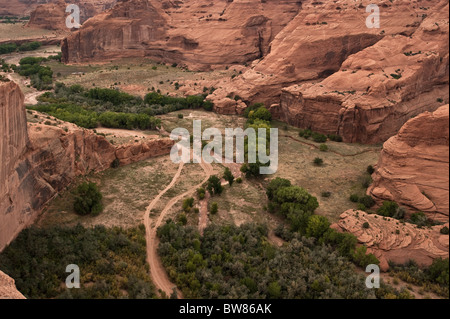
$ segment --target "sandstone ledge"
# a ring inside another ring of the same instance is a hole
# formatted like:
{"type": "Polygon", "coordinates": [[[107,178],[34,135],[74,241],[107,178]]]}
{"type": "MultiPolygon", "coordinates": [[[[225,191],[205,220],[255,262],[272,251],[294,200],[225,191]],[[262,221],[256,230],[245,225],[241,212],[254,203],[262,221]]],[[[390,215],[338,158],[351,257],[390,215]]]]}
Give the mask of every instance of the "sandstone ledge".
{"type": "Polygon", "coordinates": [[[448,222],[444,225],[440,225],[427,228],[418,228],[415,224],[404,223],[392,218],[384,218],[381,216],[373,214],[368,214],[362,211],[348,210],[341,215],[337,225],[340,230],[354,234],[360,243],[368,247],[371,252],[380,260],[380,265],[383,270],[388,269],[388,261],[392,261],[396,263],[405,263],[411,259],[416,261],[420,265],[425,266],[429,266],[435,258],[449,258],[449,236],[440,234],[440,229],[445,226],[449,226],[448,222]],[[370,228],[364,228],[363,224],[367,222],[370,228]]]}

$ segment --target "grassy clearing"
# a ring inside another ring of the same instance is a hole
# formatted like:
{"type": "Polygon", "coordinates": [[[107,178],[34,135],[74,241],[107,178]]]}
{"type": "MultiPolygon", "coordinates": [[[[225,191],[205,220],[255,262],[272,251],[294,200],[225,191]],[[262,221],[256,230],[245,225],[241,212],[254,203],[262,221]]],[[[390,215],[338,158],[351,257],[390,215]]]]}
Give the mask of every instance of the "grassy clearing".
{"type": "Polygon", "coordinates": [[[31,39],[44,38],[53,38],[57,36],[57,34],[55,31],[43,29],[35,28],[30,28],[25,26],[25,23],[19,23],[15,24],[0,24],[0,42],[4,41],[15,40],[31,39]]]}
{"type": "Polygon", "coordinates": [[[201,110],[196,110],[186,109],[159,116],[166,131],[170,132],[176,128],[186,128],[192,134],[193,122],[195,120],[202,120],[202,133],[207,128],[213,127],[217,128],[223,132],[225,128],[234,128],[243,127],[245,123],[245,118],[233,115],[223,115],[201,110]],[[183,114],[183,119],[178,118],[178,114],[183,114]]]}
{"type": "Polygon", "coordinates": [[[214,202],[218,202],[219,212],[215,215],[209,215],[210,220],[212,223],[221,225],[232,224],[239,226],[245,223],[251,223],[253,222],[270,225],[273,220],[273,217],[263,209],[267,201],[264,188],[258,183],[252,180],[244,180],[242,184],[234,183],[232,186],[226,185],[223,193],[219,196],[215,196],[210,199],[210,203],[214,202]]]}
{"type": "Polygon", "coordinates": [[[347,209],[358,207],[349,201],[350,194],[356,193],[363,195],[365,190],[362,185],[365,178],[369,177],[366,172],[367,166],[376,164],[381,150],[381,146],[351,144],[332,142],[327,142],[329,152],[321,152],[318,148],[320,144],[298,137],[298,129],[289,126],[287,131],[280,128],[279,151],[279,171],[272,177],[281,177],[289,179],[295,184],[307,189],[312,195],[318,198],[320,206],[316,212],[329,218],[333,222],[337,221],[340,214],[347,209]],[[321,157],[325,163],[321,166],[317,166],[312,163],[316,157],[321,157]],[[315,146],[310,146],[280,135],[288,135],[315,146]],[[321,196],[323,192],[331,192],[331,196],[327,198],[321,196]]]}
{"type": "Polygon", "coordinates": [[[151,89],[160,90],[162,94],[170,93],[182,96],[183,94],[175,88],[175,83],[189,80],[194,81],[209,80],[213,80],[229,76],[234,72],[231,70],[223,71],[201,72],[193,72],[170,66],[162,65],[148,59],[134,59],[123,59],[101,64],[78,65],[62,66],[55,66],[55,74],[60,72],[62,76],[59,80],[67,85],[79,84],[87,88],[98,87],[108,88],[112,86],[130,94],[142,96],[150,92],[151,89]],[[77,75],[73,75],[74,72],[81,72],[86,74],[77,75]]]}
{"type": "Polygon", "coordinates": [[[171,180],[177,169],[177,165],[172,163],[168,157],[159,157],[136,163],[115,169],[111,169],[88,177],[90,181],[97,182],[103,195],[104,210],[100,215],[95,217],[89,216],[78,216],[73,210],[73,201],[74,199],[73,190],[81,180],[75,183],[67,190],[63,192],[50,203],[39,222],[40,226],[63,225],[74,225],[80,223],[85,226],[99,225],[129,227],[134,227],[140,224],[143,220],[143,216],[147,207],[150,202],[171,180]]]}

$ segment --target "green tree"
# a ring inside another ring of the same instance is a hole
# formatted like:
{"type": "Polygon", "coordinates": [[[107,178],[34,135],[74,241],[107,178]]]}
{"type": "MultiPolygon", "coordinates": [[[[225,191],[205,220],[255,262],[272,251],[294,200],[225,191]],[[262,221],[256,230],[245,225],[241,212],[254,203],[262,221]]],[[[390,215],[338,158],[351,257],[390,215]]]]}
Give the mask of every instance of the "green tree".
{"type": "Polygon", "coordinates": [[[315,162],[313,163],[317,166],[322,166],[324,162],[322,158],[316,157],[313,162],[315,162]]]}
{"type": "Polygon", "coordinates": [[[291,186],[291,182],[289,180],[282,178],[278,177],[270,181],[269,185],[267,187],[266,193],[270,201],[271,200],[275,197],[274,196],[279,189],[283,187],[287,187],[291,186]]]}
{"type": "Polygon", "coordinates": [[[210,209],[210,213],[213,215],[217,214],[218,210],[218,204],[217,202],[213,202],[211,205],[210,209]]]}
{"type": "Polygon", "coordinates": [[[366,208],[370,208],[374,206],[376,204],[372,197],[368,195],[362,196],[364,197],[359,198],[359,203],[364,205],[366,208]]]}
{"type": "Polygon", "coordinates": [[[94,216],[98,215],[103,209],[102,200],[102,195],[95,183],[84,182],[76,188],[75,194],[74,209],[77,214],[82,215],[86,215],[91,214],[94,216]]]}
{"type": "Polygon", "coordinates": [[[223,178],[228,182],[231,187],[233,183],[235,178],[234,177],[230,169],[227,167],[225,170],[223,178]]]}
{"type": "MultiPolygon", "coordinates": [[[[377,211],[378,214],[387,217],[393,217],[399,208],[398,204],[396,202],[390,201],[384,201],[382,205],[377,211]]],[[[369,206],[365,204],[366,207],[370,207],[369,206]]]]}
{"type": "Polygon", "coordinates": [[[269,110],[264,107],[259,107],[257,110],[253,111],[250,112],[248,117],[250,120],[254,120],[258,119],[263,120],[269,122],[272,120],[272,116],[269,110]]]}
{"type": "Polygon", "coordinates": [[[223,186],[221,184],[220,178],[215,175],[212,175],[208,180],[207,184],[207,188],[208,192],[212,195],[219,195],[221,194],[223,190],[223,186]]]}
{"type": "Polygon", "coordinates": [[[205,198],[205,189],[202,187],[197,189],[197,194],[199,199],[202,200],[205,198]]]}
{"type": "Polygon", "coordinates": [[[280,298],[281,294],[281,287],[279,283],[275,281],[275,282],[270,283],[268,286],[268,294],[271,299],[276,299],[280,298]]]}
{"type": "Polygon", "coordinates": [[[182,207],[184,212],[189,213],[191,210],[193,206],[194,202],[194,198],[190,197],[191,198],[186,198],[183,202],[182,207]]]}
{"type": "Polygon", "coordinates": [[[326,217],[318,215],[314,215],[309,219],[308,224],[306,231],[306,236],[310,237],[314,237],[318,239],[320,239],[329,228],[330,227],[330,223],[326,217]]]}

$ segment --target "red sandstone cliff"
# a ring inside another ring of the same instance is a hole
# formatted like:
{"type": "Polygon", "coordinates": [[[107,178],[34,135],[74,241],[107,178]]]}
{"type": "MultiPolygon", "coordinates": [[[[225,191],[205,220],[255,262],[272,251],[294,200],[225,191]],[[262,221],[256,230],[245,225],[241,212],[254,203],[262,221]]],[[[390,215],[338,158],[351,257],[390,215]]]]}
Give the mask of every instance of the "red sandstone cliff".
{"type": "Polygon", "coordinates": [[[440,221],[448,222],[449,218],[449,106],[445,105],[434,112],[426,112],[408,121],[401,129],[397,135],[391,138],[385,143],[373,177],[374,183],[368,188],[368,193],[374,197],[380,203],[385,200],[391,200],[412,209],[427,213],[428,217],[440,221]]]}
{"type": "Polygon", "coordinates": [[[200,1],[181,1],[129,0],[117,4],[113,10],[100,14],[86,22],[80,30],[66,39],[63,45],[63,58],[65,62],[74,63],[125,57],[140,57],[145,56],[162,62],[183,64],[194,70],[206,70],[227,65],[250,62],[267,54],[272,40],[298,12],[301,7],[301,2],[292,0],[271,1],[249,0],[219,0],[211,2],[200,1]]]}
{"type": "MultiPolygon", "coordinates": [[[[60,2],[60,0],[0,0],[0,15],[27,16],[31,16],[36,9],[40,6],[44,8],[52,8],[46,5],[60,2]]],[[[81,10],[80,20],[83,22],[89,18],[114,6],[118,0],[66,0],[66,4],[75,4],[79,6],[81,10]]],[[[55,13],[49,10],[43,11],[39,9],[47,15],[40,19],[45,19],[49,18],[50,20],[54,19],[55,13]]]]}
{"type": "Polygon", "coordinates": [[[24,228],[32,224],[43,206],[56,194],[68,185],[77,176],[86,174],[90,172],[108,169],[117,157],[122,165],[169,153],[174,141],[168,139],[162,139],[118,146],[113,146],[102,136],[97,135],[93,131],[79,128],[73,125],[66,125],[70,128],[67,132],[60,128],[41,124],[29,124],[27,129],[26,117],[23,101],[23,95],[17,85],[12,82],[0,82],[0,222],[0,251],[24,228]]]}
{"type": "Polygon", "coordinates": [[[242,112],[241,103],[225,97],[239,95],[246,103],[262,102],[269,106],[277,118],[296,126],[330,134],[339,134],[348,142],[379,143],[394,135],[408,119],[425,111],[432,111],[448,99],[449,66],[448,17],[448,1],[436,0],[427,2],[427,8],[414,1],[383,2],[380,6],[381,16],[381,29],[368,29],[365,25],[365,7],[369,2],[358,5],[346,0],[319,4],[306,2],[298,15],[279,33],[271,44],[271,53],[234,80],[229,79],[217,84],[218,89],[208,98],[216,104],[216,111],[225,114],[242,112]]]}

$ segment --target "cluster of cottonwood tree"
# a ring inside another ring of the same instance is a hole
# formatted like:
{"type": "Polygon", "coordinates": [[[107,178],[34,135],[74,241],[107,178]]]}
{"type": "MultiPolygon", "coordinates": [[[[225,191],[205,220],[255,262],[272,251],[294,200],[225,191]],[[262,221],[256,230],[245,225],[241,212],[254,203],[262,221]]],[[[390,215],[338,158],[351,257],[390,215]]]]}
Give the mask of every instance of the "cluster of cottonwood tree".
{"type": "Polygon", "coordinates": [[[169,221],[157,230],[160,240],[159,253],[170,277],[182,291],[186,298],[368,298],[383,297],[387,292],[396,297],[409,297],[408,293],[400,293],[385,285],[375,294],[374,290],[366,289],[364,277],[355,272],[354,265],[330,246],[320,244],[313,238],[302,237],[298,233],[283,247],[276,247],[269,243],[267,226],[252,224],[244,224],[239,227],[211,225],[206,228],[202,237],[194,227],[180,225],[169,221]]]}
{"type": "Polygon", "coordinates": [[[110,228],[99,226],[88,228],[78,225],[74,227],[63,227],[41,228],[33,227],[23,230],[19,235],[0,255],[0,269],[15,279],[17,288],[28,298],[151,298],[156,297],[154,287],[149,278],[146,261],[145,234],[145,229],[143,225],[132,229],[110,228]],[[67,276],[66,267],[71,264],[79,265],[81,277],[81,289],[66,289],[64,284],[67,276]]]}

